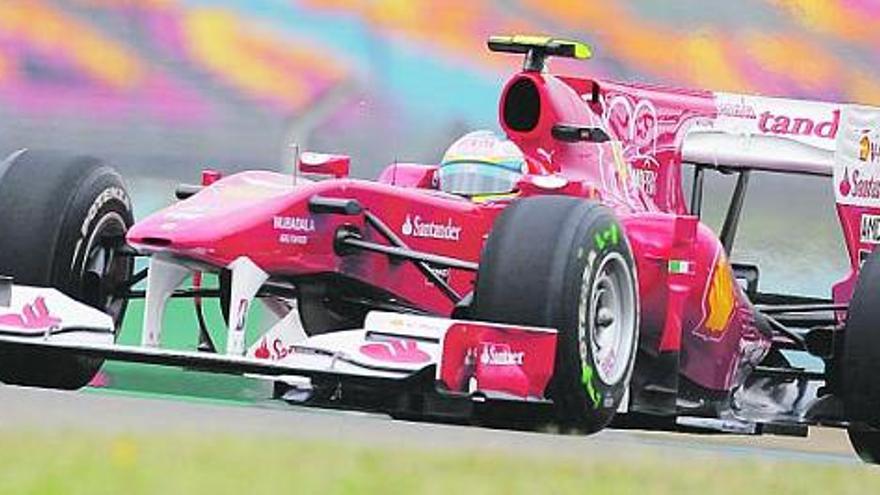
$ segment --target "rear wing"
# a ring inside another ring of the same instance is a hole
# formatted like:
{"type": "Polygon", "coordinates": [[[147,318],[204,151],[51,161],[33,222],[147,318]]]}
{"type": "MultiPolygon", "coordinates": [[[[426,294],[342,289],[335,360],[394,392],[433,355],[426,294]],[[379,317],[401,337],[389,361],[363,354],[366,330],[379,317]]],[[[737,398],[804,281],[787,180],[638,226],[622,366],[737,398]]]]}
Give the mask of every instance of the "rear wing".
{"type": "Polygon", "coordinates": [[[706,167],[733,170],[751,170],[832,177],[835,165],[834,153],[841,124],[841,114],[846,105],[822,102],[721,93],[715,93],[717,117],[700,121],[690,128],[682,144],[682,161],[706,167]]]}
{"type": "MultiPolygon", "coordinates": [[[[880,243],[880,108],[856,105],[715,93],[717,117],[700,120],[690,127],[681,144],[682,162],[701,167],[743,172],[753,170],[781,173],[829,177],[833,188],[836,206],[851,262],[851,273],[833,288],[833,299],[839,303],[849,302],[861,265],[880,243]]],[[[731,245],[735,222],[729,230],[726,222],[721,237],[727,247],[731,245]]]]}

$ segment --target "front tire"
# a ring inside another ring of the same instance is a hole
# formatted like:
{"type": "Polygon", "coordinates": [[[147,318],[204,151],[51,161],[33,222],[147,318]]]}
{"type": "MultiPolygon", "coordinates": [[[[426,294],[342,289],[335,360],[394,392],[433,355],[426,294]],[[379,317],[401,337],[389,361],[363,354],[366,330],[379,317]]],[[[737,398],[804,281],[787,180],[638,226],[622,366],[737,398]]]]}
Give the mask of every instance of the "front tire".
{"type": "Polygon", "coordinates": [[[481,259],[472,308],[474,319],[510,324],[550,327],[558,331],[556,363],[548,394],[554,403],[558,420],[564,427],[573,427],[589,433],[600,430],[609,424],[623,400],[634,364],[638,339],[639,311],[635,268],[631,250],[621,225],[610,210],[599,203],[571,197],[548,196],[523,199],[510,206],[497,220],[487,242],[481,259]]]}
{"type": "MultiPolygon", "coordinates": [[[[119,175],[94,158],[70,158],[50,152],[25,151],[9,158],[0,178],[0,265],[0,274],[12,276],[16,284],[55,287],[73,298],[110,314],[119,328],[127,301],[114,294],[131,277],[132,259],[116,254],[133,219],[128,193],[119,175]]],[[[12,384],[76,390],[89,383],[104,362],[100,359],[86,358],[59,352],[4,350],[0,352],[0,381],[12,384]]]]}

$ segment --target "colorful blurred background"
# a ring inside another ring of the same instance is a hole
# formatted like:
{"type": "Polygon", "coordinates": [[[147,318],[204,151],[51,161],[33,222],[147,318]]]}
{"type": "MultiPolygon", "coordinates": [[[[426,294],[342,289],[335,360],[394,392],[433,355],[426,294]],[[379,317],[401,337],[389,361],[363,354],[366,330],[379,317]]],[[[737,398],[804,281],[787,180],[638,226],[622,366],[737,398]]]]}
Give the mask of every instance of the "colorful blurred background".
{"type": "MultiPolygon", "coordinates": [[[[0,153],[25,147],[49,147],[96,155],[121,168],[132,185],[140,212],[152,210],[171,200],[167,181],[196,179],[199,168],[212,167],[227,171],[251,167],[290,170],[291,142],[312,150],[352,154],[354,175],[369,177],[394,160],[435,162],[453,138],[470,129],[496,126],[496,101],[501,84],[521,64],[519,58],[487,53],[484,40],[491,33],[545,33],[582,39],[595,45],[596,59],[585,63],[556,61],[551,68],[560,72],[741,92],[880,104],[880,2],[873,0],[741,0],[730,2],[643,0],[618,1],[565,0],[1,0],[0,5],[0,153]]],[[[750,199],[737,255],[770,266],[767,280],[778,288],[821,293],[846,269],[828,188],[823,183],[772,178],[756,180],[754,188],[768,198],[750,199]],[[767,211],[793,211],[810,221],[771,220],[767,211]],[[792,234],[799,234],[797,260],[790,253],[792,234]],[[783,242],[772,244],[770,233],[781,233],[783,242]]],[[[728,184],[722,178],[707,197],[709,217],[725,207],[728,184]]]]}
{"type": "Polygon", "coordinates": [[[489,54],[483,46],[489,33],[549,33],[579,38],[594,43],[598,57],[587,64],[557,63],[554,68],[565,72],[736,91],[880,104],[879,2],[868,0],[742,0],[735,2],[675,1],[493,0],[3,0],[0,4],[0,151],[23,146],[57,147],[97,154],[140,174],[189,176],[199,165],[279,167],[290,143],[353,154],[359,175],[372,175],[385,163],[398,159],[434,160],[452,138],[467,128],[494,125],[497,93],[504,77],[519,65],[518,59],[489,54]]]}

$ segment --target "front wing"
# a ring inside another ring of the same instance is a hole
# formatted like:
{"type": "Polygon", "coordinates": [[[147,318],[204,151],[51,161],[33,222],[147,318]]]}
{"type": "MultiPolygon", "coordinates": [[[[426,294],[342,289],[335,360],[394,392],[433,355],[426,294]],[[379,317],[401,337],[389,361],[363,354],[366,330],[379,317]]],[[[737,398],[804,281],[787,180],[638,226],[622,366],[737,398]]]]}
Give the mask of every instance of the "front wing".
{"type": "Polygon", "coordinates": [[[556,330],[383,312],[371,312],[366,319],[364,327],[309,337],[267,332],[243,354],[225,354],[115,344],[113,320],[108,315],[75,301],[54,289],[11,285],[11,296],[0,308],[0,348],[60,352],[113,360],[179,367],[211,372],[261,376],[282,382],[355,383],[381,393],[428,385],[436,391],[455,396],[519,402],[546,403],[545,392],[553,372],[556,349],[556,330]]]}

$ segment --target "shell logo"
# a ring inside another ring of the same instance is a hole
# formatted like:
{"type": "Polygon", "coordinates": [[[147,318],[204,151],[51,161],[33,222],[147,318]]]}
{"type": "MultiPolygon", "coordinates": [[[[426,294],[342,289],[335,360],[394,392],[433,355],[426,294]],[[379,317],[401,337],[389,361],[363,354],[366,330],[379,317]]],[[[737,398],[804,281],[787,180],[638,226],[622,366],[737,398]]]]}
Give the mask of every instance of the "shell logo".
{"type": "Polygon", "coordinates": [[[868,134],[869,130],[862,130],[863,135],[862,135],[859,141],[859,160],[863,162],[869,162],[875,164],[880,160],[880,144],[868,134]]]}

